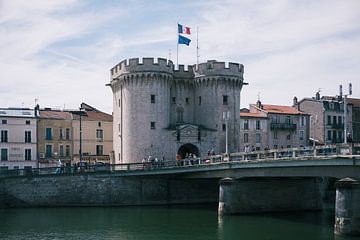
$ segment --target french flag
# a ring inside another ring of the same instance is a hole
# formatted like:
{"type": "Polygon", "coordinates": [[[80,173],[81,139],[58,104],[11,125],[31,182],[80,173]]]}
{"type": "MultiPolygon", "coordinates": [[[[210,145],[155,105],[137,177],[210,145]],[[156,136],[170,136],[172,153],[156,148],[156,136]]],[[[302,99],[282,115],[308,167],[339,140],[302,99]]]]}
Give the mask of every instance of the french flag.
{"type": "Polygon", "coordinates": [[[178,33],[181,34],[185,34],[189,35],[191,34],[190,27],[187,27],[180,24],[178,24],[178,33]]]}

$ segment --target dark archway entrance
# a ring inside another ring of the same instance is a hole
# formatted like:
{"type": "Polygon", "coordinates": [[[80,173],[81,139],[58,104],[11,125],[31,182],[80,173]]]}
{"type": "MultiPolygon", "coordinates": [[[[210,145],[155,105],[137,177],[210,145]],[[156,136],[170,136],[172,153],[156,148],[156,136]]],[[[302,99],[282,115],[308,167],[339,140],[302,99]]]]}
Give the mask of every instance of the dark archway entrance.
{"type": "Polygon", "coordinates": [[[191,153],[193,155],[197,155],[195,156],[199,157],[199,152],[198,148],[194,145],[189,143],[182,145],[179,149],[177,153],[179,156],[180,154],[181,159],[184,159],[187,155],[191,153]]]}

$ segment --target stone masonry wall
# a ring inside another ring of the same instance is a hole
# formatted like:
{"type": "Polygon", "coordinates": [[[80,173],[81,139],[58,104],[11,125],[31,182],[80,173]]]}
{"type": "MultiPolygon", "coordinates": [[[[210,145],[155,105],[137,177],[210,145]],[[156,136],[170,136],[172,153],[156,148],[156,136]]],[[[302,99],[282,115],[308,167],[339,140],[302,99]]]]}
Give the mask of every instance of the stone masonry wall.
{"type": "Polygon", "coordinates": [[[181,179],[161,177],[122,177],[103,174],[85,174],[87,175],[67,176],[43,176],[31,178],[27,178],[23,177],[15,178],[0,179],[0,208],[15,207],[44,207],[67,206],[111,206],[144,205],[179,204],[202,203],[214,203],[218,202],[218,180],[192,179],[181,179]]]}

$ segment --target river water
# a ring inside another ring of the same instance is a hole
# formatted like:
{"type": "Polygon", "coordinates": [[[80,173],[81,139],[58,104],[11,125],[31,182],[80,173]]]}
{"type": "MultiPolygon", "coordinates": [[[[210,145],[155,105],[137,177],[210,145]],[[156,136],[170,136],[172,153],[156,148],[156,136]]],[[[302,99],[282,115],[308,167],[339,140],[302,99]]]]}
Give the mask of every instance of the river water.
{"type": "Polygon", "coordinates": [[[360,239],[356,238],[334,236],[333,231],[334,214],[330,209],[318,212],[301,212],[258,214],[225,216],[219,217],[217,213],[217,206],[213,205],[200,206],[194,205],[192,206],[170,206],[148,207],[103,207],[41,208],[19,209],[0,209],[0,239],[82,239],[90,240],[95,239],[142,240],[186,240],[190,239],[203,240],[233,240],[237,239],[264,240],[341,240],[360,239]]]}

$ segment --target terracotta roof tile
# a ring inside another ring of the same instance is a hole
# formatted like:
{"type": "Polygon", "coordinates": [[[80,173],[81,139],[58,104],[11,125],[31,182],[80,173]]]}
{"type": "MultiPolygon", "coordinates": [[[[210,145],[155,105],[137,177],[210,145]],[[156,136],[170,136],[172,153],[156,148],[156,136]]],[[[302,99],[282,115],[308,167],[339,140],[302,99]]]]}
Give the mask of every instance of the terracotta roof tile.
{"type": "Polygon", "coordinates": [[[262,118],[266,118],[266,116],[260,112],[247,112],[249,113],[245,112],[240,112],[240,117],[250,117],[257,118],[255,117],[262,118]]]}
{"type": "Polygon", "coordinates": [[[72,119],[72,114],[68,112],[58,111],[54,111],[40,110],[40,116],[41,118],[58,119],[72,119]]]}
{"type": "Polygon", "coordinates": [[[263,104],[263,110],[269,113],[285,114],[294,115],[305,114],[305,113],[300,111],[293,107],[289,106],[271,105],[267,104],[263,104]]]}

